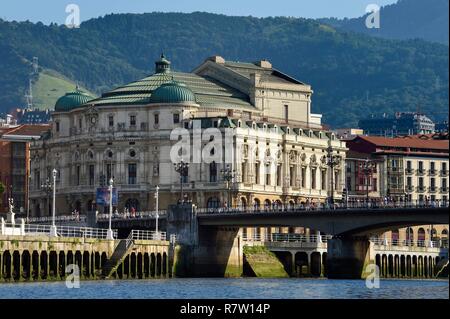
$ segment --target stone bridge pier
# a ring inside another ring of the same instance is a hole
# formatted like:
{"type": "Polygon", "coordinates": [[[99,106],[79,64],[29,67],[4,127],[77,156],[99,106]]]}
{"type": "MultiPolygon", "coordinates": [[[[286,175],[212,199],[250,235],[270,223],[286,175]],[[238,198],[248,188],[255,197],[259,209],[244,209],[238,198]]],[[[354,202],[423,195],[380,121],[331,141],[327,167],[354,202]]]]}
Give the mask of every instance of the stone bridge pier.
{"type": "Polygon", "coordinates": [[[367,237],[336,236],[328,240],[327,251],[327,277],[331,279],[360,279],[366,277],[365,269],[367,265],[375,263],[373,249],[373,245],[367,237]]]}
{"type": "Polygon", "coordinates": [[[173,205],[169,207],[167,219],[167,235],[176,235],[176,245],[173,264],[173,274],[177,277],[238,277],[242,275],[243,269],[243,257],[241,236],[239,227],[227,227],[205,226],[199,227],[193,206],[188,204],[183,205],[173,205]]]}

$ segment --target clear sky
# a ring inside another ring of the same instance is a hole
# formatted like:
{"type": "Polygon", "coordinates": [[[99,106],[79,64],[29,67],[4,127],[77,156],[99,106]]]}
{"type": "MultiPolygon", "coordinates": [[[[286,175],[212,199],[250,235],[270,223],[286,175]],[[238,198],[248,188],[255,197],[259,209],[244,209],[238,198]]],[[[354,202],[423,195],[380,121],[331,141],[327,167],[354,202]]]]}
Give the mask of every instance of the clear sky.
{"type": "Polygon", "coordinates": [[[349,17],[358,17],[365,14],[365,9],[368,4],[375,4],[382,6],[397,2],[397,0],[220,0],[89,0],[0,0],[0,18],[4,20],[10,20],[22,21],[29,20],[33,22],[41,21],[46,24],[53,22],[64,24],[68,14],[65,11],[66,6],[73,3],[79,5],[81,21],[111,13],[124,13],[165,12],[187,12],[202,11],[229,15],[262,17],[273,16],[287,16],[311,18],[334,17],[340,18],[349,17]]]}

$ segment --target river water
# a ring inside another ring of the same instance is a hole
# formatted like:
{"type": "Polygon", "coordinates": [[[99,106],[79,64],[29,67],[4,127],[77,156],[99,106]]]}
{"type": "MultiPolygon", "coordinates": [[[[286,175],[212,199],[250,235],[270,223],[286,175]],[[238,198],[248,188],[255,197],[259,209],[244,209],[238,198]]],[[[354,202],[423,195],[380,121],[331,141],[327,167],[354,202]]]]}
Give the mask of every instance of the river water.
{"type": "Polygon", "coordinates": [[[413,299],[449,299],[449,280],[380,280],[380,288],[368,289],[364,280],[301,279],[297,278],[279,279],[244,278],[235,279],[221,278],[206,279],[202,278],[190,279],[175,279],[147,280],[92,281],[80,281],[80,288],[67,289],[65,282],[15,283],[0,283],[0,299],[73,299],[77,298],[90,299],[207,299],[413,299]]]}

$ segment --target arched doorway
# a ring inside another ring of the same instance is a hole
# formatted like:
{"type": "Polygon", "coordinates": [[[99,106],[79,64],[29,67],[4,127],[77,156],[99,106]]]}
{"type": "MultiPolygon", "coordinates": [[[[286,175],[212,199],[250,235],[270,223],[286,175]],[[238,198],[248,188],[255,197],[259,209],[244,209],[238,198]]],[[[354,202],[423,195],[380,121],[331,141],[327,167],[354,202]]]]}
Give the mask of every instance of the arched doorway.
{"type": "Polygon", "coordinates": [[[406,230],[406,237],[405,235],[406,241],[406,245],[410,246],[413,245],[414,238],[414,234],[412,228],[410,227],[409,226],[406,230]]]}
{"type": "Polygon", "coordinates": [[[271,207],[271,201],[268,199],[267,198],[264,202],[264,208],[265,210],[269,210],[271,207]]]}
{"type": "Polygon", "coordinates": [[[246,208],[247,210],[247,201],[246,197],[242,197],[244,196],[240,197],[240,207],[245,210],[246,208]]]}
{"type": "Polygon", "coordinates": [[[397,229],[398,230],[393,230],[391,233],[391,237],[392,245],[393,245],[397,246],[399,241],[399,230],[397,229]]]}
{"type": "Polygon", "coordinates": [[[276,200],[275,205],[274,209],[275,208],[277,210],[282,210],[283,206],[283,204],[281,200],[276,200]]]}
{"type": "Polygon", "coordinates": [[[419,228],[418,233],[418,241],[417,245],[421,247],[424,247],[425,245],[425,230],[423,228],[419,228]]]}
{"type": "Polygon", "coordinates": [[[261,206],[261,203],[259,199],[257,198],[255,198],[253,204],[255,210],[259,210],[261,206]]]}

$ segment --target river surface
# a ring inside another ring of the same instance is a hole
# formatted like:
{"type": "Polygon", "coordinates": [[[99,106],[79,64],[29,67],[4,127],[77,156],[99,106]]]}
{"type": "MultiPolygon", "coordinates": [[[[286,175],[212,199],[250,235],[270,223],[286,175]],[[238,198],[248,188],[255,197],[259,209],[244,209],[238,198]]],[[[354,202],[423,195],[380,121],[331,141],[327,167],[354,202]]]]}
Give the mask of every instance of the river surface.
{"type": "Polygon", "coordinates": [[[0,283],[0,299],[73,299],[77,298],[90,299],[409,299],[413,298],[438,299],[449,299],[449,280],[380,280],[380,288],[368,289],[364,280],[301,279],[297,278],[279,279],[244,278],[234,279],[222,278],[206,279],[202,278],[190,279],[176,279],[146,280],[92,281],[80,281],[80,288],[67,289],[65,282],[15,283],[0,283]]]}

